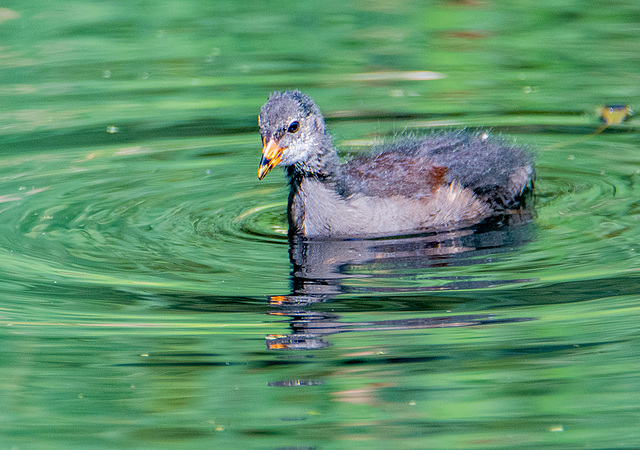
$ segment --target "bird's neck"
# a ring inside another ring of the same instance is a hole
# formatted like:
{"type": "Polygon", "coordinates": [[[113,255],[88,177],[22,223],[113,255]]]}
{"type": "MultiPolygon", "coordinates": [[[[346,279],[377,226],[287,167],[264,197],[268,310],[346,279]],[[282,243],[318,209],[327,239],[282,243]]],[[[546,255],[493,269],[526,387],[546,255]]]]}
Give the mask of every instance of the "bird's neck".
{"type": "MultiPolygon", "coordinates": [[[[340,178],[341,170],[338,156],[328,137],[328,144],[314,151],[312,157],[303,164],[298,164],[287,167],[286,172],[290,187],[290,192],[288,201],[289,235],[307,234],[307,229],[315,220],[310,221],[307,210],[320,199],[336,198],[338,196],[336,187],[340,178]]],[[[315,206],[318,213],[323,208],[320,204],[315,206]]],[[[329,202],[325,207],[331,206],[329,202]]]]}
{"type": "Polygon", "coordinates": [[[340,165],[338,156],[336,151],[332,144],[331,137],[325,133],[315,142],[309,143],[313,147],[309,152],[310,156],[306,161],[300,162],[288,167],[286,172],[289,180],[292,185],[297,181],[307,177],[311,177],[318,180],[335,181],[340,176],[340,165]]]}

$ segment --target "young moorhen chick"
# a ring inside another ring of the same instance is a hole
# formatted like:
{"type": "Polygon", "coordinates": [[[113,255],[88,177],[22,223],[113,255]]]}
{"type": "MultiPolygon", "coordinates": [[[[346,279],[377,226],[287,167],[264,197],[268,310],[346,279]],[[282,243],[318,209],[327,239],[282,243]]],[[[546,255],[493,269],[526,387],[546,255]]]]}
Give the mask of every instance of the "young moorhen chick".
{"type": "Polygon", "coordinates": [[[288,204],[289,234],[312,237],[381,235],[391,235],[434,227],[476,223],[492,215],[507,214],[509,210],[524,208],[525,193],[533,187],[534,171],[529,156],[521,149],[499,140],[489,140],[483,133],[450,132],[419,137],[405,137],[367,157],[358,157],[341,165],[319,108],[309,96],[296,90],[273,93],[261,109],[258,119],[264,147],[257,178],[262,179],[275,165],[283,165],[290,184],[288,204]]]}

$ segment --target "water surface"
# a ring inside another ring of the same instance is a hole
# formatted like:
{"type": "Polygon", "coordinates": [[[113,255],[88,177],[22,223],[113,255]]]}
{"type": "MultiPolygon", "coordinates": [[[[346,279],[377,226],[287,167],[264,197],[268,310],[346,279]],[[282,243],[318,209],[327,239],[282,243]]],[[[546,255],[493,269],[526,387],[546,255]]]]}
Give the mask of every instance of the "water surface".
{"type": "Polygon", "coordinates": [[[598,110],[604,104],[638,105],[639,9],[635,2],[601,3],[513,2],[348,2],[300,3],[276,7],[258,2],[155,2],[153,6],[123,2],[31,2],[10,2],[0,9],[0,333],[1,441],[11,448],[93,447],[378,448],[631,448],[640,446],[639,342],[640,160],[637,118],[602,128],[598,110]],[[530,221],[368,241],[289,242],[286,235],[286,184],[279,169],[260,182],[256,178],[261,145],[255,117],[271,90],[299,88],[315,98],[343,156],[365,151],[381,136],[465,127],[508,136],[535,154],[537,175],[535,216],[530,221]]]}

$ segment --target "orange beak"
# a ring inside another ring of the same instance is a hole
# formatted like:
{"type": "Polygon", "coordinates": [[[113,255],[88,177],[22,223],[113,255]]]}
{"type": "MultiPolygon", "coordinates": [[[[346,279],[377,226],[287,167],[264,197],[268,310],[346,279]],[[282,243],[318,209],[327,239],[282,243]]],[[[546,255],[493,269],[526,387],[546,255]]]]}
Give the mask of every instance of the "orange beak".
{"type": "Polygon", "coordinates": [[[281,161],[284,148],[280,148],[272,138],[266,145],[263,137],[263,147],[262,156],[259,167],[258,172],[258,177],[260,181],[262,179],[281,161]]]}

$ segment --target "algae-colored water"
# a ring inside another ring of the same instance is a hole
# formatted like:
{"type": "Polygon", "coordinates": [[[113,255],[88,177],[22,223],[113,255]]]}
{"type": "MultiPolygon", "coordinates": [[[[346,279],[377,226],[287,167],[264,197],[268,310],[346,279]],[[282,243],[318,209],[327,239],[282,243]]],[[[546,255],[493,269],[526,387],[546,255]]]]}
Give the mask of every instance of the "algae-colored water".
{"type": "Polygon", "coordinates": [[[607,104],[640,105],[640,6],[635,2],[344,1],[282,3],[214,1],[98,2],[7,1],[0,9],[0,338],[0,441],[5,448],[630,448],[640,447],[640,244],[640,146],[637,117],[602,129],[597,108],[607,104]],[[528,147],[537,160],[536,216],[528,223],[393,239],[323,243],[289,242],[286,235],[286,184],[279,169],[259,183],[256,176],[261,146],[256,116],[271,90],[298,88],[314,96],[343,155],[367,150],[369,141],[405,130],[424,132],[453,127],[482,128],[528,147]]]}

